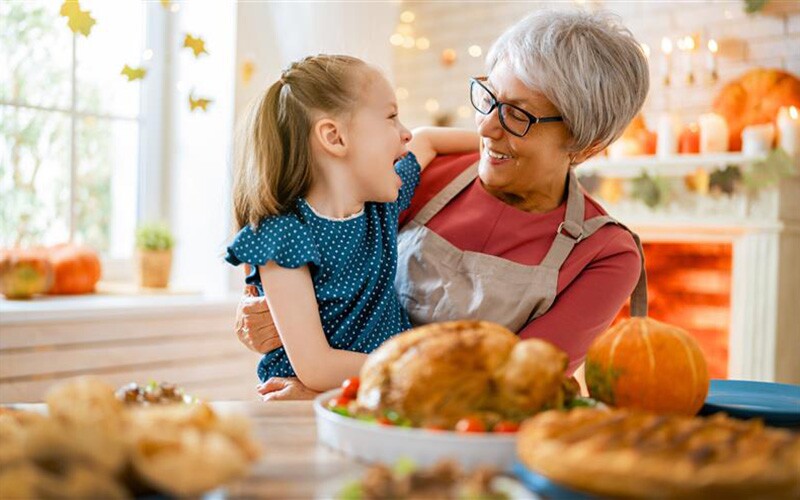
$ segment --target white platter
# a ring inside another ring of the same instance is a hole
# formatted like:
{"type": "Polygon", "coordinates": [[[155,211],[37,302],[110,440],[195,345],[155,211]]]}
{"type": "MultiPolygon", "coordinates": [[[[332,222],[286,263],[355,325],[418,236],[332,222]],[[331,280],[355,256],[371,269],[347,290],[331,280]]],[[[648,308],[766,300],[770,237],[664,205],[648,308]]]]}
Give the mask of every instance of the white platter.
{"type": "Polygon", "coordinates": [[[325,404],[340,394],[340,388],[319,395],[314,402],[318,441],[335,450],[369,463],[376,462],[392,464],[401,458],[408,458],[421,467],[430,466],[441,460],[452,459],[466,469],[471,469],[481,465],[493,466],[501,470],[509,470],[516,457],[516,436],[512,434],[498,434],[486,433],[466,434],[447,431],[433,431],[415,428],[385,426],[343,416],[326,409],[325,404]]]}

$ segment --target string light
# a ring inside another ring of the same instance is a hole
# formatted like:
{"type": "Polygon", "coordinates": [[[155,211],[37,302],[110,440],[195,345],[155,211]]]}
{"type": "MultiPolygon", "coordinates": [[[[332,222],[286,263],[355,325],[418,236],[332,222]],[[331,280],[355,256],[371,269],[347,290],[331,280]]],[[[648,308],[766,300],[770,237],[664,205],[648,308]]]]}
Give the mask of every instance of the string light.
{"type": "Polygon", "coordinates": [[[405,36],[402,45],[405,48],[413,48],[415,45],[415,40],[414,38],[410,36],[405,36]]]}
{"type": "Polygon", "coordinates": [[[153,50],[151,49],[147,49],[143,51],[142,56],[142,60],[147,61],[151,60],[153,56],[153,50]]]}
{"type": "Polygon", "coordinates": [[[476,45],[473,45],[468,48],[468,52],[471,56],[476,58],[481,56],[482,52],[482,50],[480,46],[476,45]]]}
{"type": "Polygon", "coordinates": [[[400,18],[402,22],[407,23],[411,23],[415,20],[415,16],[414,12],[410,11],[405,11],[401,13],[400,18]]]}
{"type": "Polygon", "coordinates": [[[394,33],[390,38],[390,43],[395,46],[400,46],[403,44],[404,40],[404,36],[398,33],[394,33]]]}
{"type": "Polygon", "coordinates": [[[416,45],[417,49],[423,50],[427,50],[430,46],[430,40],[425,37],[421,37],[416,40],[416,45]]]}
{"type": "Polygon", "coordinates": [[[428,112],[433,113],[439,110],[440,106],[438,101],[435,99],[428,99],[425,103],[425,108],[428,112]]]}

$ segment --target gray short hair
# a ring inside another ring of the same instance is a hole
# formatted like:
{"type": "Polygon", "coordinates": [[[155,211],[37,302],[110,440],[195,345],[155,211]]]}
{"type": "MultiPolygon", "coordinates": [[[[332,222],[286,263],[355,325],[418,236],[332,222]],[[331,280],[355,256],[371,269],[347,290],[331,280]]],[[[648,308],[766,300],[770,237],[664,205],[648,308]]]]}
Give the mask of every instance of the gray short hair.
{"type": "Polygon", "coordinates": [[[596,144],[602,149],[617,139],[642,107],[649,89],[649,75],[648,62],[639,43],[615,15],[605,12],[562,11],[542,10],[534,13],[514,25],[499,37],[487,55],[487,68],[489,73],[499,61],[505,61],[517,77],[527,86],[542,92],[560,111],[573,138],[569,151],[578,152],[596,144]]]}

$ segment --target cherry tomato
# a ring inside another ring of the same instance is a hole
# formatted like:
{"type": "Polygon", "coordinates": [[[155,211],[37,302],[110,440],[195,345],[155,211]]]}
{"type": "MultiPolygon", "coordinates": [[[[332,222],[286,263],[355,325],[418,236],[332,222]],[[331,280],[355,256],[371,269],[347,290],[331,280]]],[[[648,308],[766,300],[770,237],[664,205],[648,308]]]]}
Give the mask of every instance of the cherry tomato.
{"type": "Polygon", "coordinates": [[[328,408],[343,407],[347,407],[352,400],[351,398],[347,398],[343,396],[341,396],[328,401],[328,408]]]}
{"type": "Polygon", "coordinates": [[[518,423],[511,421],[504,420],[497,423],[493,428],[493,432],[498,433],[514,433],[518,432],[519,428],[520,427],[518,423]]]}
{"type": "Polygon", "coordinates": [[[380,425],[393,426],[395,425],[393,421],[388,418],[384,416],[383,416],[376,418],[376,422],[380,424],[380,425]]]}
{"type": "Polygon", "coordinates": [[[459,420],[456,424],[455,428],[457,432],[468,433],[477,433],[486,432],[486,426],[482,420],[476,417],[466,417],[459,420]]]}
{"type": "Polygon", "coordinates": [[[356,398],[360,383],[359,377],[353,377],[345,380],[342,384],[342,396],[352,399],[356,398]]]}

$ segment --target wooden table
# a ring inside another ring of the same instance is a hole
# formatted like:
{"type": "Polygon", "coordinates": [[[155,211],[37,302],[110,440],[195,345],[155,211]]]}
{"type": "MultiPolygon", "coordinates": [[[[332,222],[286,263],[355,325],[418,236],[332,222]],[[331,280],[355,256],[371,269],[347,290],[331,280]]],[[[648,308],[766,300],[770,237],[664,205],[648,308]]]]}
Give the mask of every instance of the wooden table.
{"type": "Polygon", "coordinates": [[[330,498],[335,492],[337,480],[347,477],[359,477],[367,467],[317,443],[315,417],[311,401],[275,401],[266,403],[259,401],[214,402],[213,407],[221,413],[234,413],[246,415],[253,424],[253,436],[262,447],[262,457],[252,468],[249,475],[244,479],[224,486],[228,497],[248,497],[286,499],[324,497],[330,498]]]}

